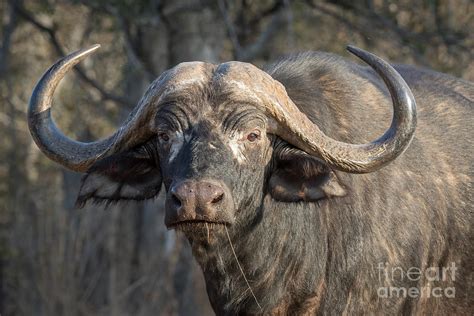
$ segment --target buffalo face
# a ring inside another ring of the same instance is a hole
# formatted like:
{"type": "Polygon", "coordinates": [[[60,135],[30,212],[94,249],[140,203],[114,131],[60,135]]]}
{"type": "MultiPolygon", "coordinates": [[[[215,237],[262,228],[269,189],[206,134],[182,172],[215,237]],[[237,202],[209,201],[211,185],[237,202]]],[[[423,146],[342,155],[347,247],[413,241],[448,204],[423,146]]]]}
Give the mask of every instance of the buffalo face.
{"type": "Polygon", "coordinates": [[[264,181],[264,172],[271,155],[269,138],[266,133],[266,120],[264,115],[250,105],[225,104],[207,95],[204,100],[193,100],[200,104],[198,111],[191,105],[176,101],[165,107],[157,114],[157,134],[156,149],[160,158],[160,168],[166,190],[166,209],[165,224],[170,228],[186,229],[197,227],[193,224],[207,225],[212,224],[230,225],[235,223],[237,213],[242,209],[259,202],[264,181]]]}

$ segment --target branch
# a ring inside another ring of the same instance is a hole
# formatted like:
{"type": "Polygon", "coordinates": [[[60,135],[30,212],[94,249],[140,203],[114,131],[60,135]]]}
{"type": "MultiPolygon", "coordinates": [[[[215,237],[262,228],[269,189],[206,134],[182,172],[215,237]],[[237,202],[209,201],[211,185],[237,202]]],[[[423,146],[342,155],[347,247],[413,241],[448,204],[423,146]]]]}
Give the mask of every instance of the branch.
{"type": "Polygon", "coordinates": [[[219,0],[218,4],[227,29],[227,32],[233,45],[235,58],[238,60],[246,61],[254,59],[261,53],[275,33],[278,31],[279,27],[285,20],[280,13],[282,7],[279,0],[272,8],[267,10],[261,15],[262,17],[273,13],[271,20],[265,29],[260,34],[253,44],[243,47],[239,41],[235,27],[235,26],[230,17],[224,0],[219,0]]]}
{"type": "Polygon", "coordinates": [[[218,6],[221,13],[223,17],[225,25],[226,25],[228,35],[232,43],[235,55],[239,55],[242,48],[239,41],[234,25],[228,13],[225,2],[224,0],[218,0],[218,6]]]}
{"type": "Polygon", "coordinates": [[[279,30],[281,26],[286,20],[279,12],[273,15],[271,20],[268,24],[266,28],[262,31],[257,39],[254,43],[244,47],[241,51],[237,56],[239,60],[246,61],[254,59],[260,55],[265,47],[266,47],[268,43],[273,37],[275,33],[279,30]]]}
{"type": "Polygon", "coordinates": [[[277,0],[274,4],[274,5],[269,8],[265,10],[257,16],[256,16],[250,20],[248,24],[252,26],[260,22],[264,18],[277,13],[284,7],[287,6],[287,1],[283,0],[277,0]]]}
{"type": "MultiPolygon", "coordinates": [[[[348,28],[356,31],[361,35],[365,36],[375,32],[373,31],[378,29],[372,27],[368,29],[361,27],[361,23],[352,23],[344,16],[335,11],[328,8],[323,5],[317,4],[310,0],[307,0],[306,3],[312,8],[337,20],[343,24],[348,28]]],[[[425,66],[429,66],[426,60],[412,45],[407,47],[412,51],[413,55],[418,63],[425,66]]],[[[407,42],[408,40],[402,35],[406,35],[402,29],[399,29],[398,32],[395,32],[402,41],[396,41],[396,44],[403,47],[403,41],[407,42]]],[[[362,16],[366,21],[366,22],[371,23],[372,20],[363,14],[362,16]]],[[[343,10],[347,10],[346,6],[341,6],[343,10]]],[[[385,26],[389,25],[388,21],[385,22],[387,23],[385,26]]],[[[357,12],[358,8],[353,11],[357,12]]],[[[393,31],[395,30],[388,27],[393,31]]]]}
{"type": "Polygon", "coordinates": [[[291,51],[293,48],[294,50],[295,44],[294,30],[293,26],[294,22],[293,9],[292,11],[290,0],[284,0],[285,7],[287,12],[286,18],[287,28],[287,45],[291,51]]]}
{"type": "Polygon", "coordinates": [[[11,39],[13,33],[16,27],[17,23],[17,15],[15,11],[12,7],[11,0],[9,3],[9,19],[5,26],[4,25],[3,37],[0,49],[0,79],[3,78],[6,73],[8,65],[8,61],[10,53],[11,39]]]}
{"type": "Polygon", "coordinates": [[[213,1],[209,0],[202,0],[198,1],[186,1],[182,2],[176,1],[175,2],[171,1],[164,6],[164,1],[158,1],[158,7],[161,7],[162,13],[163,15],[170,16],[178,13],[191,12],[202,12],[203,7],[207,7],[213,4],[213,1]]]}
{"type": "Polygon", "coordinates": [[[351,29],[357,30],[360,33],[365,33],[365,30],[361,28],[358,24],[349,22],[347,18],[325,7],[310,0],[306,0],[307,4],[312,8],[339,21],[347,27],[351,29]]]}
{"type": "MultiPolygon", "coordinates": [[[[33,25],[38,29],[49,37],[50,41],[54,48],[57,54],[61,57],[65,57],[65,52],[58,40],[56,34],[56,30],[45,25],[40,22],[33,17],[27,10],[17,3],[13,3],[14,8],[18,14],[20,16],[25,20],[33,25]]],[[[124,97],[115,95],[108,92],[97,82],[93,79],[87,76],[84,71],[80,66],[76,66],[74,69],[81,79],[100,93],[102,99],[106,100],[110,100],[115,102],[123,106],[129,107],[134,102],[124,97]]]]}
{"type": "MultiPolygon", "coordinates": [[[[447,46],[455,46],[460,49],[469,53],[472,53],[472,47],[468,47],[462,44],[460,40],[453,39],[452,41],[446,40],[448,36],[442,32],[419,32],[413,32],[405,28],[401,27],[396,23],[387,17],[376,12],[373,9],[365,10],[357,6],[355,2],[344,2],[344,5],[338,4],[332,4],[338,6],[344,10],[350,10],[361,17],[364,18],[367,23],[372,24],[376,24],[376,26],[385,28],[396,34],[401,41],[409,43],[417,43],[429,41],[431,45],[439,45],[440,40],[447,46]]],[[[418,53],[413,47],[409,47],[414,53],[418,53]]],[[[311,0],[307,2],[314,5],[311,0]]]]}
{"type": "Polygon", "coordinates": [[[115,16],[124,35],[126,49],[131,63],[141,69],[147,78],[150,82],[154,80],[157,76],[153,71],[151,66],[147,62],[141,55],[140,50],[136,43],[134,42],[133,37],[130,31],[130,21],[125,17],[115,8],[110,6],[106,6],[106,10],[111,14],[115,16]]]}

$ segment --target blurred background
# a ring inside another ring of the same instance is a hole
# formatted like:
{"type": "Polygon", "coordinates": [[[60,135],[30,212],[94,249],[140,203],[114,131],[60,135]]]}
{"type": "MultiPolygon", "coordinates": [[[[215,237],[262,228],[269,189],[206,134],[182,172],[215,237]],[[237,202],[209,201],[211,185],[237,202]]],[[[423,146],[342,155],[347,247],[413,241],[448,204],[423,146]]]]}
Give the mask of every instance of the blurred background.
{"type": "Polygon", "coordinates": [[[58,125],[68,136],[84,141],[94,140],[110,134],[126,117],[151,81],[163,71],[183,61],[198,60],[214,62],[241,60],[260,65],[292,52],[311,50],[329,51],[354,59],[345,50],[346,44],[354,44],[396,63],[406,63],[430,68],[474,81],[474,3],[470,0],[339,0],[333,1],[311,0],[304,1],[278,0],[169,0],[75,1],[37,0],[11,1],[1,0],[0,8],[0,315],[212,315],[201,273],[183,236],[165,229],[161,199],[106,208],[90,206],[80,210],[73,208],[82,175],[67,171],[41,154],[29,135],[26,120],[27,106],[32,89],[43,72],[60,57],[77,49],[100,43],[103,47],[64,79],[56,94],[53,115],[58,125]]]}

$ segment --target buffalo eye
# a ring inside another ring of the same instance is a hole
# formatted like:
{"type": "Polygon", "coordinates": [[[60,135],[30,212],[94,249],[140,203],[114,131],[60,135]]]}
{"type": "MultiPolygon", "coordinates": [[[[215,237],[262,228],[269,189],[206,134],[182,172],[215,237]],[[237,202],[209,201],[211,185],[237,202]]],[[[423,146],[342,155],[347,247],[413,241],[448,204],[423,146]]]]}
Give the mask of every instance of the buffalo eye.
{"type": "Polygon", "coordinates": [[[247,136],[247,140],[251,142],[254,142],[260,138],[260,132],[258,131],[254,131],[250,133],[247,136]]]}
{"type": "Polygon", "coordinates": [[[170,138],[168,134],[164,132],[160,133],[158,135],[160,141],[165,143],[169,141],[170,138]]]}

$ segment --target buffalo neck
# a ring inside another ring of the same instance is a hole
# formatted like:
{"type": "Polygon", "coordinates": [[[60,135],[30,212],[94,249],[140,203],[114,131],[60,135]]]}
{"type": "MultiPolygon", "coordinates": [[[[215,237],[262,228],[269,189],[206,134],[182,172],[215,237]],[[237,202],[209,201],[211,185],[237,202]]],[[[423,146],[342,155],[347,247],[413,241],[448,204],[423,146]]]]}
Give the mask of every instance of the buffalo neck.
{"type": "Polygon", "coordinates": [[[325,271],[327,252],[327,243],[326,232],[323,228],[324,215],[319,203],[291,203],[276,202],[267,196],[263,202],[263,207],[253,210],[256,216],[249,226],[241,227],[228,227],[226,232],[224,228],[211,232],[215,241],[210,243],[191,242],[194,256],[203,270],[208,294],[214,310],[219,314],[235,314],[244,310],[257,314],[274,310],[294,311],[307,300],[320,294],[316,293],[325,271]],[[303,289],[296,298],[290,294],[297,289],[303,289]]]}

